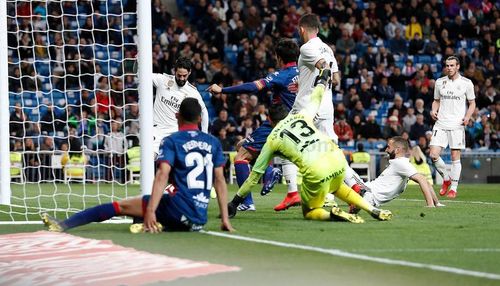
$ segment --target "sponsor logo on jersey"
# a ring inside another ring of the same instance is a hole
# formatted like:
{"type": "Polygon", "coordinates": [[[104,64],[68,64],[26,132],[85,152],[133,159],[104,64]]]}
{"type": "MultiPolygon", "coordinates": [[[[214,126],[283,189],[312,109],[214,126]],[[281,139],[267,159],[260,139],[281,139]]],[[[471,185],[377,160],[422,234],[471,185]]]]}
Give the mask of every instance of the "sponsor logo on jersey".
{"type": "Polygon", "coordinates": [[[178,99],[171,97],[170,100],[162,96],[160,99],[162,103],[168,106],[170,106],[177,110],[180,108],[180,103],[178,103],[178,99]]]}
{"type": "Polygon", "coordinates": [[[197,194],[198,195],[192,197],[196,206],[200,208],[207,208],[208,206],[209,200],[210,199],[206,197],[203,192],[201,192],[197,194]]]}

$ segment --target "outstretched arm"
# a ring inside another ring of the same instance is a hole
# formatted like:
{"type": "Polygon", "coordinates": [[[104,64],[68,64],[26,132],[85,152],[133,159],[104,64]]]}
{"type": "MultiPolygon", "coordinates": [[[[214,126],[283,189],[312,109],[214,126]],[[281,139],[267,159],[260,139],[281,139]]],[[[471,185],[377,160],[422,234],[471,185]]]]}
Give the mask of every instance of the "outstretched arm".
{"type": "Polygon", "coordinates": [[[261,82],[261,80],[256,80],[258,81],[249,82],[234,86],[229,87],[225,87],[223,88],[216,84],[213,84],[207,89],[209,92],[217,94],[218,93],[232,94],[243,93],[254,93],[264,88],[264,86],[261,82]]]}
{"type": "Polygon", "coordinates": [[[157,221],[155,212],[161,199],[163,192],[167,185],[169,174],[171,170],[171,166],[166,162],[159,162],[159,168],[154,179],[153,188],[150,199],[147,206],[144,218],[144,223],[145,229],[151,232],[156,232],[160,231],[156,226],[157,221]]]}
{"type": "Polygon", "coordinates": [[[422,174],[417,173],[410,177],[410,179],[411,179],[417,183],[418,183],[426,201],[426,203],[428,207],[433,207],[440,203],[439,202],[433,190],[430,186],[426,179],[422,174]]]}
{"type": "Polygon", "coordinates": [[[234,230],[230,223],[228,215],[227,202],[227,187],[224,175],[223,166],[214,169],[214,175],[215,179],[214,184],[215,190],[217,194],[217,199],[220,212],[221,216],[221,230],[228,231],[234,231],[234,230]]]}

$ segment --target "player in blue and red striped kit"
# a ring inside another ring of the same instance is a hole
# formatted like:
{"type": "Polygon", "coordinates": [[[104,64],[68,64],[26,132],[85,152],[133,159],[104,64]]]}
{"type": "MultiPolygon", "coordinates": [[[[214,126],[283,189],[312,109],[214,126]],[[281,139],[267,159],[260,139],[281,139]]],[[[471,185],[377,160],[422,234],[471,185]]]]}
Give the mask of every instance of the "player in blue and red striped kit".
{"type": "Polygon", "coordinates": [[[158,168],[154,181],[152,194],[101,205],[81,211],[63,221],[59,221],[46,214],[41,215],[43,222],[48,226],[50,231],[62,231],[93,222],[98,222],[106,220],[114,216],[124,215],[144,218],[144,224],[140,226],[140,230],[152,232],[160,231],[158,223],[167,231],[199,231],[207,221],[207,211],[212,183],[217,193],[217,198],[221,216],[221,230],[232,231],[233,229],[229,221],[227,210],[227,187],[225,181],[223,169],[225,161],[221,145],[218,139],[211,135],[198,131],[198,125],[201,120],[201,107],[195,98],[186,98],[181,103],[178,116],[179,131],[163,139],[160,148],[157,162],[158,168]],[[175,187],[169,189],[169,193],[163,193],[169,182],[175,187]]]}
{"type": "MultiPolygon", "coordinates": [[[[210,86],[208,90],[212,93],[241,94],[242,93],[254,93],[264,90],[272,90],[271,105],[279,105],[283,104],[289,111],[294,103],[297,91],[290,87],[296,87],[291,83],[296,83],[298,79],[298,71],[296,62],[299,54],[299,49],[296,43],[290,39],[280,39],[277,44],[275,50],[278,63],[281,67],[280,70],[269,74],[264,78],[234,86],[222,88],[215,84],[210,86]]],[[[268,136],[272,130],[271,124],[266,121],[249,136],[238,143],[238,152],[235,158],[235,167],[237,182],[240,187],[248,177],[250,172],[249,164],[257,158],[268,136]]],[[[288,188],[288,193],[284,200],[274,208],[277,211],[284,210],[291,206],[300,204],[300,198],[298,191],[296,180],[297,174],[297,167],[288,161],[284,160],[280,163],[282,163],[283,174],[287,182],[288,188]]],[[[281,179],[281,171],[278,169],[273,169],[269,167],[264,176],[264,185],[261,193],[266,194],[271,190],[275,183],[281,179]]],[[[255,210],[251,193],[239,207],[239,211],[250,210],[255,210]]]]}

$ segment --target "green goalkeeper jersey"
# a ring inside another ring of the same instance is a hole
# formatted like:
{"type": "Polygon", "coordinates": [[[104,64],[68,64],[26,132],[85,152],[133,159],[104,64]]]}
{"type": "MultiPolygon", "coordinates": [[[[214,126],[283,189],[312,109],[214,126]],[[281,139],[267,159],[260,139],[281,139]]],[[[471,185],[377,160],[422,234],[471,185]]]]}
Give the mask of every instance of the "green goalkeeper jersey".
{"type": "Polygon", "coordinates": [[[250,176],[241,187],[237,194],[245,196],[252,186],[256,184],[265,171],[268,166],[270,161],[276,156],[289,160],[297,166],[304,179],[315,177],[323,173],[322,170],[327,163],[329,164],[326,154],[337,152],[341,152],[337,145],[327,136],[319,131],[313,124],[313,119],[319,107],[324,89],[324,85],[319,85],[313,90],[310,103],[306,108],[295,114],[290,114],[278,123],[273,129],[261,151],[261,152],[254,165],[250,176]]]}

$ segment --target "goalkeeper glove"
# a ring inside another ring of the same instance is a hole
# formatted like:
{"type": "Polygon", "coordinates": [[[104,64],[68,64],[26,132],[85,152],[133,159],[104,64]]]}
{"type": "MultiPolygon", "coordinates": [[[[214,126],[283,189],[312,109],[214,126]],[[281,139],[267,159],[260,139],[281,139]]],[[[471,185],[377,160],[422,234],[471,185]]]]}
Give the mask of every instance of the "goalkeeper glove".
{"type": "Polygon", "coordinates": [[[324,85],[327,89],[330,86],[331,82],[331,70],[329,69],[321,69],[318,76],[316,77],[315,81],[314,86],[316,86],[320,84],[324,85]]]}

